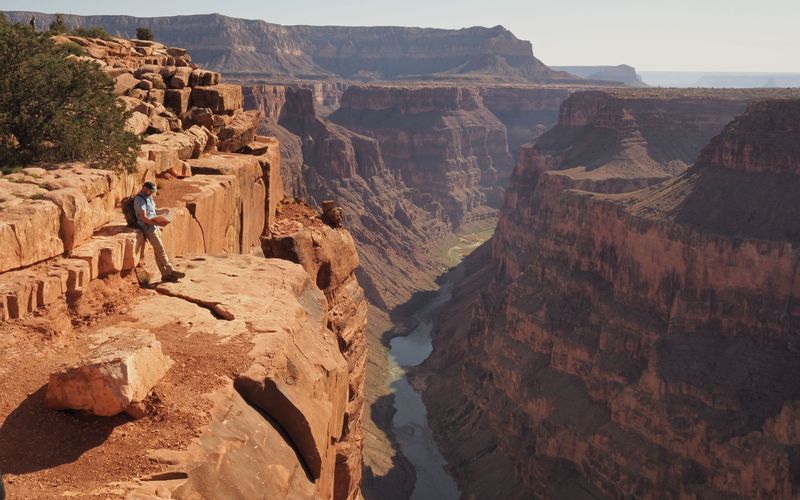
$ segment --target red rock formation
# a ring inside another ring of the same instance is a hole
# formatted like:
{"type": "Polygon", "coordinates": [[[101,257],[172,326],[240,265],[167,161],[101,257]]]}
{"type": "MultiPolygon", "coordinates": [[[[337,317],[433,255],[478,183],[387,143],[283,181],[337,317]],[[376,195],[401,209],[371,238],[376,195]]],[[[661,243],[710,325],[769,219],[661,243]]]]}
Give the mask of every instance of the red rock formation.
{"type": "Polygon", "coordinates": [[[564,177],[559,179],[566,186],[593,191],[612,192],[625,192],[659,182],[683,171],[695,159],[701,148],[752,100],[757,94],[719,91],[712,91],[609,90],[590,92],[577,92],[563,103],[557,125],[536,141],[534,146],[526,147],[519,155],[526,156],[525,163],[533,162],[540,165],[539,169],[564,171],[564,177]]]}
{"type": "Polygon", "coordinates": [[[353,239],[347,231],[330,227],[321,223],[316,212],[300,205],[284,204],[282,217],[267,236],[262,239],[262,246],[265,256],[285,259],[301,264],[310,276],[314,277],[317,285],[325,294],[329,309],[328,327],[336,336],[340,350],[344,356],[348,366],[348,396],[341,436],[336,443],[336,466],[334,498],[348,499],[358,497],[361,480],[361,452],[363,445],[362,415],[364,403],[364,389],[367,355],[365,331],[368,305],[355,274],[359,261],[353,239]]]}
{"type": "Polygon", "coordinates": [[[409,187],[416,189],[443,205],[453,227],[470,220],[472,210],[483,208],[487,199],[481,188],[496,186],[497,170],[495,163],[506,165],[510,163],[505,126],[484,106],[478,89],[459,87],[428,87],[350,86],[342,97],[341,106],[330,118],[337,123],[377,139],[389,169],[398,172],[409,187]]]}
{"type": "Polygon", "coordinates": [[[375,139],[361,135],[316,116],[312,90],[289,86],[253,85],[245,87],[245,105],[263,111],[266,118],[261,125],[261,132],[281,138],[282,174],[294,180],[286,187],[299,198],[318,203],[325,199],[333,199],[344,209],[346,225],[356,239],[361,262],[357,275],[371,302],[381,307],[391,307],[408,299],[418,288],[434,265],[426,255],[426,250],[447,233],[441,205],[410,189],[385,166],[380,145],[375,139]]]}
{"type": "MultiPolygon", "coordinates": [[[[0,368],[0,449],[0,468],[13,483],[10,494],[15,497],[43,497],[54,493],[87,496],[115,494],[138,496],[356,498],[359,492],[363,435],[361,420],[366,355],[364,334],[367,304],[354,272],[358,264],[353,239],[345,229],[324,232],[306,219],[295,228],[305,244],[294,248],[305,266],[249,255],[272,227],[279,233],[278,204],[284,196],[277,140],[254,136],[260,112],[242,110],[240,87],[219,83],[219,75],[194,69],[188,77],[189,94],[197,105],[179,117],[157,105],[159,94],[141,87],[129,89],[120,98],[153,124],[162,119],[175,128],[148,136],[135,172],[97,171],[78,165],[52,165],[0,176],[0,320],[4,334],[0,344],[10,363],[26,374],[23,379],[0,368]],[[148,293],[134,285],[133,274],[143,280],[154,259],[140,231],[126,226],[117,202],[138,190],[144,180],[157,180],[159,208],[171,208],[172,222],[162,230],[166,251],[188,276],[177,283],[156,283],[148,293]],[[43,385],[53,371],[47,405],[58,408],[88,409],[99,415],[113,415],[134,405],[137,420],[114,438],[106,439],[122,421],[76,422],[77,416],[43,408],[43,385]],[[142,372],[136,377],[110,377],[105,391],[89,365],[102,362],[123,373],[132,364],[142,372]],[[111,342],[116,332],[127,332],[127,341],[111,342]],[[59,436],[59,451],[53,454],[51,437],[59,436]],[[77,380],[76,373],[86,373],[91,382],[77,380]],[[152,354],[163,346],[166,359],[152,354]],[[121,447],[129,431],[134,437],[121,447]],[[61,363],[73,368],[60,373],[61,363]]],[[[191,61],[185,51],[150,43],[78,39],[107,71],[146,82],[145,75],[175,72],[163,78],[170,86],[179,73],[173,63],[191,61]]]]}
{"type": "MultiPolygon", "coordinates": [[[[356,79],[392,79],[404,76],[431,76],[443,79],[474,79],[498,81],[537,82],[553,80],[577,79],[572,75],[551,70],[534,56],[531,43],[519,39],[501,25],[492,28],[474,27],[458,30],[393,27],[283,26],[256,20],[237,19],[215,14],[170,17],[140,18],[125,16],[62,16],[67,26],[99,26],[118,36],[133,37],[137,27],[148,27],[166,44],[188,48],[202,66],[227,73],[317,79],[335,76],[356,79]]],[[[12,22],[29,22],[32,12],[6,12],[12,22]]],[[[56,19],[54,14],[35,13],[38,23],[46,27],[56,19]]]]}
{"type": "MultiPolygon", "coordinates": [[[[481,294],[466,325],[463,301],[450,306],[463,308],[459,320],[451,309],[438,333],[436,349],[422,381],[434,426],[441,433],[444,450],[468,498],[500,494],[511,497],[580,498],[586,497],[701,498],[715,497],[794,498],[798,485],[795,454],[799,442],[791,427],[800,396],[794,381],[800,372],[796,329],[800,315],[797,308],[796,251],[798,229],[795,191],[799,185],[800,100],[756,103],[704,149],[695,165],[678,178],[626,196],[548,189],[549,177],[564,175],[520,160],[503,216],[514,223],[499,226],[489,266],[481,265],[458,294],[469,304],[479,290],[489,288],[494,292],[481,294]],[[446,381],[457,380],[458,392],[446,381]],[[524,234],[510,236],[524,226],[524,234]]],[[[565,106],[577,124],[579,115],[565,106]]]]}
{"type": "MultiPolygon", "coordinates": [[[[562,86],[556,87],[534,86],[486,86],[479,88],[485,106],[506,126],[509,149],[512,155],[516,155],[521,146],[533,141],[558,121],[559,111],[562,103],[576,88],[562,86]]],[[[499,172],[505,180],[510,174],[510,168],[506,170],[502,169],[503,165],[498,165],[499,172]]]]}

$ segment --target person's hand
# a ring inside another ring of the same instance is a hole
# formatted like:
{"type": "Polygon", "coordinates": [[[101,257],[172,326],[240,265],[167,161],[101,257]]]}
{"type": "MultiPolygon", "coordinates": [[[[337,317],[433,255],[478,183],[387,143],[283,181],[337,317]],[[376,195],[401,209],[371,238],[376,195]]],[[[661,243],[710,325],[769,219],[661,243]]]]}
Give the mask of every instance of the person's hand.
{"type": "Polygon", "coordinates": [[[169,224],[170,220],[162,216],[158,216],[152,219],[155,224],[159,226],[165,226],[169,224]]]}

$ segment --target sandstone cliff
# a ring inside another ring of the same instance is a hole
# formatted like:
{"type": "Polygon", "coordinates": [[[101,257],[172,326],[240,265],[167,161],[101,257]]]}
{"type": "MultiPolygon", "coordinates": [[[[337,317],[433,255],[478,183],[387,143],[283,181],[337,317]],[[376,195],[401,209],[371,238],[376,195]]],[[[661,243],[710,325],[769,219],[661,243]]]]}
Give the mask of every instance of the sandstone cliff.
{"type": "Polygon", "coordinates": [[[483,188],[491,189],[497,187],[497,166],[507,169],[511,162],[506,135],[506,127],[485,107],[478,89],[463,87],[439,87],[351,86],[344,93],[338,110],[329,117],[333,121],[378,140],[388,168],[398,173],[408,186],[417,190],[430,200],[441,203],[452,227],[456,227],[474,217],[482,217],[485,211],[486,195],[483,188]]]}
{"type": "Polygon", "coordinates": [[[523,161],[541,164],[540,170],[563,171],[565,185],[590,191],[619,192],[628,191],[662,181],[683,171],[694,161],[701,148],[752,100],[759,97],[759,93],[688,90],[684,91],[658,90],[637,91],[626,89],[574,93],[562,106],[557,125],[537,140],[535,144],[524,148],[519,154],[528,158],[523,161]]]}
{"type": "Polygon", "coordinates": [[[297,173],[292,187],[287,186],[297,197],[318,203],[325,199],[335,200],[345,211],[346,225],[357,241],[361,264],[357,272],[371,302],[385,310],[403,302],[427,282],[434,265],[427,255],[428,250],[449,231],[440,205],[419,195],[386,167],[381,144],[375,139],[355,132],[317,116],[312,90],[295,86],[271,85],[250,85],[245,87],[245,106],[264,111],[265,118],[260,126],[262,133],[279,138],[284,146],[281,150],[284,169],[297,173]]]}
{"type": "MultiPolygon", "coordinates": [[[[259,20],[236,19],[216,14],[168,17],[140,18],[125,16],[84,16],[64,15],[67,26],[101,26],[116,36],[133,37],[137,27],[143,26],[152,29],[158,40],[166,44],[188,48],[203,66],[226,73],[317,79],[332,77],[369,80],[387,80],[410,76],[450,79],[473,79],[497,81],[536,82],[555,80],[577,80],[574,76],[561,72],[552,71],[534,56],[531,43],[517,39],[511,32],[501,26],[491,28],[475,27],[456,30],[392,27],[283,26],[259,20]]],[[[28,22],[33,12],[6,12],[11,21],[28,22]]],[[[54,14],[34,13],[39,21],[45,27],[56,18],[54,14]]]]}
{"type": "MultiPolygon", "coordinates": [[[[500,121],[506,128],[509,153],[515,158],[522,146],[532,142],[557,123],[562,102],[574,91],[582,87],[556,86],[520,86],[505,85],[501,86],[484,86],[480,88],[483,103],[500,121]]],[[[496,166],[498,173],[498,185],[504,188],[513,168],[513,163],[499,162],[496,166]]]]}
{"type": "Polygon", "coordinates": [[[134,111],[127,125],[144,138],[135,172],[97,171],[78,164],[33,167],[0,177],[0,317],[3,349],[7,362],[0,370],[0,450],[0,464],[12,498],[109,497],[213,497],[358,498],[360,485],[367,301],[354,273],[359,261],[348,231],[323,227],[310,211],[284,210],[279,145],[275,139],[255,136],[261,113],[243,111],[241,87],[220,83],[219,74],[199,69],[185,50],[151,42],[70,38],[115,81],[120,103],[134,111]],[[187,276],[178,283],[155,282],[152,254],[140,231],[126,227],[118,202],[138,190],[145,179],[159,183],[158,207],[171,209],[173,222],[162,231],[168,253],[187,276]],[[244,254],[262,253],[262,236],[301,242],[279,260],[244,254]],[[97,416],[55,411],[49,408],[87,410],[97,416]]]}
{"type": "Polygon", "coordinates": [[[447,457],[468,497],[623,498],[794,498],[797,492],[795,413],[799,397],[794,381],[798,372],[796,257],[797,221],[793,191],[797,178],[800,103],[795,100],[774,100],[753,105],[703,150],[694,166],[675,179],[638,192],[613,195],[544,188],[557,173],[520,159],[502,217],[516,223],[499,226],[493,245],[484,248],[490,263],[472,262],[470,282],[463,284],[437,332],[435,353],[419,380],[447,457]],[[492,294],[475,291],[490,287],[492,294]]]}

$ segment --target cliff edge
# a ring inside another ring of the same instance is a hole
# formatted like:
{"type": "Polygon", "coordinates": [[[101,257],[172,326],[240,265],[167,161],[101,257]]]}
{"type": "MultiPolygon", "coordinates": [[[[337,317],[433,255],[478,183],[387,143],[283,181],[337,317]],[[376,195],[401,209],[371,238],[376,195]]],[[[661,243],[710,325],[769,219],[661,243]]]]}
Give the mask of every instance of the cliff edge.
{"type": "Polygon", "coordinates": [[[263,497],[351,499],[360,496],[366,302],[354,273],[359,263],[354,242],[346,230],[323,227],[311,208],[285,209],[279,141],[256,135],[261,113],[243,111],[241,87],[220,82],[220,74],[200,69],[185,50],[153,42],[57,37],[57,43],[74,43],[113,80],[120,104],[132,111],[126,127],[143,138],[140,156],[133,171],[95,170],[80,164],[37,165],[0,176],[0,342],[7,361],[0,370],[0,466],[11,497],[60,498],[64,496],[147,497],[263,497]],[[176,283],[156,282],[152,252],[139,230],[127,227],[118,203],[138,191],[145,180],[158,183],[158,207],[172,210],[172,222],[162,230],[167,252],[186,277],[176,283]],[[297,246],[291,257],[263,258],[262,238],[277,237],[288,224],[295,234],[313,234],[314,245],[297,246]],[[306,264],[320,261],[322,273],[306,264]]]}

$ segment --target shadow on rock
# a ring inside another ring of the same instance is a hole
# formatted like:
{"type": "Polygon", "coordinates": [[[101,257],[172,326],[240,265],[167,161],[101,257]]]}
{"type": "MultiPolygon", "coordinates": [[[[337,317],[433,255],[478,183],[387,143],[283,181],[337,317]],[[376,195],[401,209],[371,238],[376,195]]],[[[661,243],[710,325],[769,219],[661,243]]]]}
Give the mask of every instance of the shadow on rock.
{"type": "Polygon", "coordinates": [[[76,461],[83,453],[102,444],[116,427],[132,419],[124,414],[113,417],[99,417],[78,412],[49,410],[42,406],[46,390],[46,384],[22,402],[5,420],[0,428],[0,469],[3,473],[20,474],[31,473],[76,461]]]}
{"type": "Polygon", "coordinates": [[[384,473],[378,475],[367,465],[363,465],[361,490],[363,497],[367,500],[405,500],[409,498],[413,490],[416,479],[416,475],[413,466],[399,450],[399,445],[396,440],[392,426],[392,421],[395,411],[393,394],[387,394],[375,400],[371,407],[371,413],[374,424],[389,437],[394,453],[392,460],[392,467],[384,473]]]}

